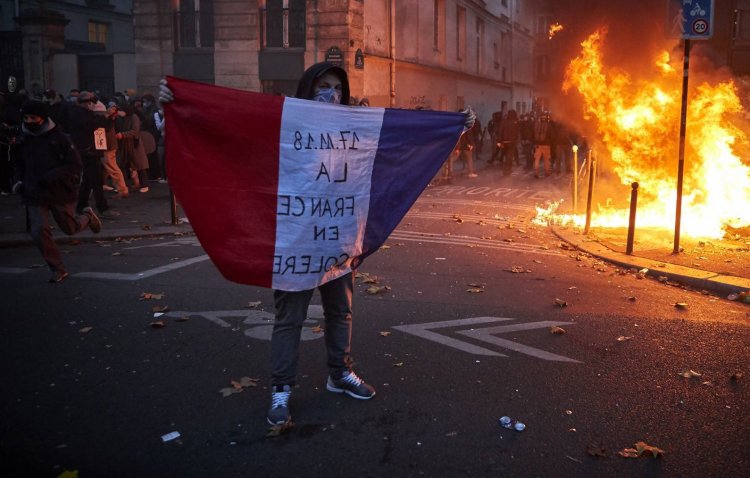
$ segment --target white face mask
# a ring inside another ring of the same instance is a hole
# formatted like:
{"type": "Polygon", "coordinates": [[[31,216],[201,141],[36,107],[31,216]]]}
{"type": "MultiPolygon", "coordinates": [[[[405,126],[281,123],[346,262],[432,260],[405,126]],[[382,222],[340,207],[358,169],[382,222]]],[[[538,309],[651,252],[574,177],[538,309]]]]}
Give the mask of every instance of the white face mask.
{"type": "Polygon", "coordinates": [[[313,98],[313,101],[324,102],[326,103],[339,104],[341,103],[341,92],[331,87],[327,87],[323,88],[318,88],[313,98]]]}

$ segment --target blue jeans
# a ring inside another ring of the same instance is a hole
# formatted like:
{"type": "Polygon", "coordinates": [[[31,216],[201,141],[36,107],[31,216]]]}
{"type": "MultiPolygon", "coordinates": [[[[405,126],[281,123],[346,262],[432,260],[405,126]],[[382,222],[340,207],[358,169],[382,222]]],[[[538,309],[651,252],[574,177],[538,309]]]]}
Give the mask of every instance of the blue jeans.
{"type": "MultiPolygon", "coordinates": [[[[301,291],[288,291],[274,290],[276,313],[271,342],[271,355],[272,385],[295,385],[298,370],[299,348],[303,323],[307,317],[307,310],[315,289],[301,291]]],[[[331,371],[339,371],[350,368],[352,363],[351,354],[352,306],[353,274],[349,273],[318,287],[321,297],[325,320],[324,335],[327,352],[327,365],[331,371]]]]}

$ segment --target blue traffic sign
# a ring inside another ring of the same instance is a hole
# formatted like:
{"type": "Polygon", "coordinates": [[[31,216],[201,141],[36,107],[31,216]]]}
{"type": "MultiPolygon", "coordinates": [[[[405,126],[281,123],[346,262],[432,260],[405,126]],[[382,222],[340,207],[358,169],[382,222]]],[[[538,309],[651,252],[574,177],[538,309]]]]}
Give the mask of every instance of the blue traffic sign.
{"type": "Polygon", "coordinates": [[[711,38],[713,34],[713,24],[714,0],[668,0],[668,21],[667,30],[670,37],[685,39],[694,39],[698,40],[711,38]]]}

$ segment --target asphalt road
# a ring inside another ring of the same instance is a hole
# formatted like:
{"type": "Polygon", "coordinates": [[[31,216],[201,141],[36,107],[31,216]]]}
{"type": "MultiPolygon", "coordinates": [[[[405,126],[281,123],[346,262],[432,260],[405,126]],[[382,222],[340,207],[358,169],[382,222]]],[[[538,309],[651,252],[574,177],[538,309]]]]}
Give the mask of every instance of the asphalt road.
{"type": "Polygon", "coordinates": [[[553,183],[521,176],[488,178],[478,186],[430,187],[380,252],[366,260],[361,270],[391,289],[372,296],[360,278],[356,285],[353,347],[357,372],[378,389],[374,400],[362,402],[325,391],[326,369],[319,307],[312,307],[301,350],[301,376],[291,402],[295,426],[281,437],[267,437],[269,335],[273,310],[271,291],[229,283],[222,279],[191,235],[64,246],[71,277],[65,284],[49,285],[38,253],[31,247],[0,250],[0,288],[5,309],[0,326],[0,424],[0,459],[3,476],[57,476],[66,470],[78,470],[78,476],[230,477],[272,476],[750,476],[750,425],[747,358],[750,351],[750,309],[745,305],[643,278],[563,247],[549,230],[529,224],[534,204],[560,194],[553,183]],[[618,453],[640,441],[662,449],[662,457],[622,458],[618,453]],[[258,381],[239,392],[225,397],[219,392],[244,376],[258,381]],[[497,420],[506,414],[527,424],[523,433],[501,428],[497,420]],[[165,294],[159,299],[141,300],[144,293],[165,294]],[[164,442],[162,436],[177,430],[179,438],[164,442]],[[154,317],[154,307],[168,307],[164,316],[154,317]],[[701,376],[680,376],[692,370],[701,376]],[[566,333],[552,334],[555,325],[566,333]]]}

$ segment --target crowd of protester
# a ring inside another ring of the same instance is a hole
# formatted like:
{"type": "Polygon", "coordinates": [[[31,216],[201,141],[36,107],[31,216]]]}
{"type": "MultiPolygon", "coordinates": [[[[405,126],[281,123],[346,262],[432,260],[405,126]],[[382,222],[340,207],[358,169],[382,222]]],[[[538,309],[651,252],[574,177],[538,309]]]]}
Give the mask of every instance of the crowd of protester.
{"type": "Polygon", "coordinates": [[[166,173],[163,135],[164,131],[164,114],[152,94],[137,95],[133,89],[107,96],[95,92],[73,89],[65,96],[50,88],[37,97],[30,97],[24,89],[0,95],[0,194],[10,194],[14,181],[14,171],[22,156],[23,137],[21,133],[23,105],[29,101],[38,101],[47,105],[49,118],[59,131],[68,135],[78,149],[83,163],[83,174],[77,206],[78,213],[89,204],[89,196],[93,195],[97,211],[104,217],[116,217],[117,213],[110,205],[110,200],[127,198],[131,193],[148,193],[150,181],[166,182],[166,173]]]}

